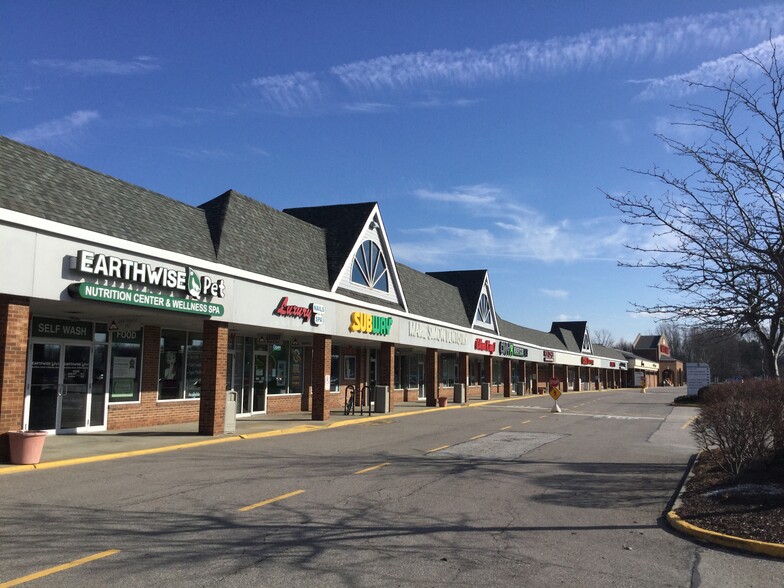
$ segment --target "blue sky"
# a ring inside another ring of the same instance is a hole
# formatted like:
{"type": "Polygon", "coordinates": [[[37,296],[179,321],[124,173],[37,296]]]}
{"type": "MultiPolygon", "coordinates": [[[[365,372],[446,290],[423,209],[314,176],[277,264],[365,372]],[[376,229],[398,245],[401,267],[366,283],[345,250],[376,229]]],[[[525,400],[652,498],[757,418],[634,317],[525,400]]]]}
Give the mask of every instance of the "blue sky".
{"type": "Polygon", "coordinates": [[[654,134],[678,135],[683,117],[672,105],[710,100],[682,80],[716,82],[739,66],[738,52],[767,52],[770,38],[784,34],[784,4],[729,1],[462,1],[456,0],[326,2],[322,1],[0,1],[0,133],[85,166],[197,206],[231,188],[278,208],[378,200],[396,260],[423,271],[489,268],[497,311],[509,321],[548,331],[553,320],[587,320],[592,331],[609,330],[617,340],[656,330],[654,317],[632,313],[632,302],[647,304],[663,297],[657,272],[616,267],[630,256],[622,244],[650,238],[622,223],[602,192],[662,195],[663,189],[631,171],[659,166],[686,174],[687,163],[672,156],[654,134]]]}

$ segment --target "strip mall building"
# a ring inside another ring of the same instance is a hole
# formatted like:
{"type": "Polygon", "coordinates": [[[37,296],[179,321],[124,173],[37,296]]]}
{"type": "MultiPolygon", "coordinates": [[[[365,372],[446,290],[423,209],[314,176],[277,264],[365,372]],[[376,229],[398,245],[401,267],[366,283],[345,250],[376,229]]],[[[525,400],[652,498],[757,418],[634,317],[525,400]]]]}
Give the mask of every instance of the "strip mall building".
{"type": "Polygon", "coordinates": [[[556,379],[563,390],[634,385],[628,358],[618,351],[592,344],[586,322],[554,323],[548,333],[505,322],[496,311],[487,270],[424,273],[395,262],[378,204],[368,203],[277,210],[231,190],[196,208],[101,174],[5,138],[0,138],[0,370],[0,433],[21,428],[67,433],[120,429],[198,420],[202,434],[223,434],[226,398],[235,399],[237,418],[263,413],[310,411],[314,420],[328,419],[331,410],[343,407],[347,385],[376,399],[376,386],[387,387],[386,409],[393,410],[396,403],[421,399],[434,406],[439,396],[452,396],[456,382],[464,384],[467,396],[535,392],[556,379]]]}

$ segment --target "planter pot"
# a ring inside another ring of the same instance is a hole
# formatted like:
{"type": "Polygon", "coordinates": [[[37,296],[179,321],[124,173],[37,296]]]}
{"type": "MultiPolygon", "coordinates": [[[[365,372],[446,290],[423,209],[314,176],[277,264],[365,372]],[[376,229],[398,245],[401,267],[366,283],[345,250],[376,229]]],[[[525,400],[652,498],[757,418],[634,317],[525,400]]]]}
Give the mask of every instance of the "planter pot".
{"type": "Polygon", "coordinates": [[[439,397],[438,399],[438,403],[439,407],[446,407],[447,405],[448,398],[446,397],[439,397]]]}
{"type": "Polygon", "coordinates": [[[42,451],[47,434],[47,431],[8,431],[10,454],[10,460],[12,464],[23,465],[31,465],[39,463],[42,451]]]}

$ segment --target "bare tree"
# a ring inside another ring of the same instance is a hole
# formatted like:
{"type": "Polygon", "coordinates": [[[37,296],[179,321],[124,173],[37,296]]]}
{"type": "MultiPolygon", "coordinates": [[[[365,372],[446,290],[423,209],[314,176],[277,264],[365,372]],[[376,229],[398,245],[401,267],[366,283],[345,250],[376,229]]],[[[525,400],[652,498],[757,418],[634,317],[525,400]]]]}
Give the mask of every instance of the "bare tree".
{"type": "Polygon", "coordinates": [[[593,343],[605,346],[606,347],[615,347],[615,342],[614,337],[610,331],[606,329],[599,329],[591,332],[591,339],[593,343]]]}
{"type": "Polygon", "coordinates": [[[682,177],[657,167],[640,173],[658,181],[666,190],[661,196],[606,195],[614,207],[624,214],[625,223],[652,229],[654,239],[649,243],[626,244],[637,254],[638,260],[620,265],[662,269],[663,283],[656,287],[676,294],[671,301],[660,301],[652,306],[636,305],[637,310],[666,315],[678,321],[731,333],[753,333],[764,349],[767,375],[778,376],[778,362],[784,338],[784,100],[784,73],[777,59],[775,42],[771,41],[768,57],[744,56],[743,71],[751,75],[743,79],[738,72],[723,84],[695,84],[719,100],[712,106],[689,104],[678,109],[692,121],[685,125],[708,136],[703,142],[690,144],[670,137],[658,135],[670,151],[693,164],[694,169],[682,177]]]}

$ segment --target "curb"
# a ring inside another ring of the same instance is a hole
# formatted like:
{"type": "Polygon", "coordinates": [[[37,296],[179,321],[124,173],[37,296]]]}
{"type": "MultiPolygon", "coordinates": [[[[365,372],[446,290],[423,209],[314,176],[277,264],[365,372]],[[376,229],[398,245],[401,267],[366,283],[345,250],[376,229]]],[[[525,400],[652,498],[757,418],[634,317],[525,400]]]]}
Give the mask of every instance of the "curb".
{"type": "Polygon", "coordinates": [[[65,459],[29,465],[14,465],[0,468],[0,476],[4,475],[57,468],[169,452],[217,444],[305,433],[363,424],[376,419],[395,419],[438,411],[471,408],[491,404],[500,403],[522,398],[514,396],[484,401],[476,401],[462,405],[449,405],[445,407],[428,407],[417,411],[398,413],[381,413],[359,419],[334,422],[317,425],[311,424],[298,425],[290,428],[251,433],[235,434],[230,436],[213,438],[198,441],[113,453],[65,459]]]}
{"type": "Polygon", "coordinates": [[[666,514],[665,518],[672,529],[678,532],[691,537],[700,541],[750,553],[784,559],[784,544],[766,542],[729,535],[713,531],[696,526],[686,521],[679,516],[676,509],[681,504],[681,495],[684,491],[688,480],[693,474],[693,469],[697,459],[691,461],[689,470],[683,480],[673,505],[666,514]]]}

